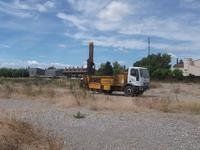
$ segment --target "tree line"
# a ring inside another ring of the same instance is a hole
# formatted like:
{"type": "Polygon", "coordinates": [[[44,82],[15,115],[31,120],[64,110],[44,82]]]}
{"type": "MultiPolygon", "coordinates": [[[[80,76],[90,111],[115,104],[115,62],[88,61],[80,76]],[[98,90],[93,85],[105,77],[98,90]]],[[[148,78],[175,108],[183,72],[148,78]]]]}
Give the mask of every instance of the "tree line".
{"type": "MultiPolygon", "coordinates": [[[[171,80],[169,79],[181,80],[185,77],[183,77],[183,73],[182,71],[177,69],[171,70],[171,56],[167,54],[162,54],[160,53],[156,54],[152,54],[146,57],[145,57],[138,61],[133,64],[133,66],[138,67],[144,67],[149,69],[151,79],[160,80],[171,80]]],[[[106,63],[102,63],[99,68],[95,73],[97,75],[113,75],[125,72],[127,71],[126,67],[121,65],[117,62],[114,62],[112,65],[111,62],[107,61],[106,63]]]]}
{"type": "Polygon", "coordinates": [[[145,57],[138,61],[133,64],[133,66],[142,67],[147,67],[150,73],[150,77],[153,79],[160,80],[168,80],[172,79],[181,80],[185,77],[183,77],[183,72],[181,70],[177,69],[172,70],[171,67],[171,56],[167,54],[163,54],[160,53],[156,54],[152,54],[146,57],[145,57]]]}
{"type": "MultiPolygon", "coordinates": [[[[184,78],[183,75],[182,71],[177,69],[173,70],[171,70],[171,56],[167,54],[163,54],[159,53],[157,54],[152,54],[146,57],[145,57],[138,61],[133,64],[133,66],[139,67],[143,67],[148,68],[149,72],[150,72],[150,76],[152,79],[161,80],[167,80],[172,79],[181,80],[184,78]]],[[[117,62],[112,63],[108,61],[106,63],[102,63],[99,68],[95,71],[95,75],[99,75],[101,76],[106,75],[111,76],[109,75],[114,75],[126,72],[127,71],[126,67],[117,62]]],[[[28,69],[16,69],[4,68],[0,68],[0,77],[28,77],[29,75],[28,69]]]]}
{"type": "Polygon", "coordinates": [[[24,77],[28,77],[29,75],[28,69],[19,69],[5,68],[0,68],[0,77],[7,77],[11,78],[24,77]]]}

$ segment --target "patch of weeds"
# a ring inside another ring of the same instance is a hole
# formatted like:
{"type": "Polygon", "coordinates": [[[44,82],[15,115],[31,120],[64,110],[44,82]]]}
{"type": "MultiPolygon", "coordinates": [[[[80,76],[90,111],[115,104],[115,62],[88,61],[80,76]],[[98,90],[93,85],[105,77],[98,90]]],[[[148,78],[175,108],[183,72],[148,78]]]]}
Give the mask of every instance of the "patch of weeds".
{"type": "Polygon", "coordinates": [[[9,84],[5,84],[4,87],[5,92],[4,90],[4,95],[6,98],[10,98],[14,92],[15,91],[13,87],[9,84]]]}
{"type": "Polygon", "coordinates": [[[74,116],[74,118],[79,119],[85,118],[85,117],[84,113],[83,115],[80,111],[73,115],[74,116]]]}

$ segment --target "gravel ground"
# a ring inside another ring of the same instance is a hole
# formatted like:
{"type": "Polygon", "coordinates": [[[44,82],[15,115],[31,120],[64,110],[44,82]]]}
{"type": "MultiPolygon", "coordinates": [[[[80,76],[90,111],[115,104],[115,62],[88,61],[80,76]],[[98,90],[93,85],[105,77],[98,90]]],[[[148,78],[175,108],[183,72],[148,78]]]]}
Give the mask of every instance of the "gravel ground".
{"type": "Polygon", "coordinates": [[[178,149],[193,150],[200,150],[200,116],[196,116],[187,114],[170,114],[155,112],[136,113],[130,112],[122,112],[100,111],[92,111],[86,108],[62,108],[47,102],[23,100],[0,100],[0,116],[5,117],[15,117],[21,120],[26,121],[38,127],[41,127],[50,132],[48,134],[55,134],[58,136],[63,137],[68,149],[79,150],[103,150],[101,149],[110,150],[120,150],[139,149],[150,150],[163,149],[174,150],[178,149]],[[79,111],[87,116],[83,119],[77,119],[72,116],[79,111]]]}

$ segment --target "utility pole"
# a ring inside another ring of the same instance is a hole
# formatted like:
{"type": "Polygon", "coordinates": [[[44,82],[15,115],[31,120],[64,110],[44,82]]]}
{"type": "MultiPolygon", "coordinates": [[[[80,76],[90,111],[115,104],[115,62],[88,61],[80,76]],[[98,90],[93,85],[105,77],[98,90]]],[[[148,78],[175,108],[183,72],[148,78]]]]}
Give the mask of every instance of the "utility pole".
{"type": "Polygon", "coordinates": [[[150,56],[150,37],[148,37],[148,56],[150,56]]]}
{"type": "Polygon", "coordinates": [[[151,64],[151,60],[150,53],[151,55],[150,48],[151,48],[150,45],[151,44],[150,37],[148,37],[148,53],[149,63],[148,61],[149,65],[148,63],[149,72],[150,72],[151,64]]]}

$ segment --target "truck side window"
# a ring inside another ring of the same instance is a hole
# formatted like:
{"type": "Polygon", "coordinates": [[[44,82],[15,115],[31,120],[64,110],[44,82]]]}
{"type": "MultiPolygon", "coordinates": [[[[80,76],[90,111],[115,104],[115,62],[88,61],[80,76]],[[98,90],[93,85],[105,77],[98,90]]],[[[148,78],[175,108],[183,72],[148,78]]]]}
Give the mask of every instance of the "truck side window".
{"type": "Polygon", "coordinates": [[[131,76],[137,77],[136,78],[136,80],[139,81],[139,73],[137,69],[131,69],[131,76]]]}

